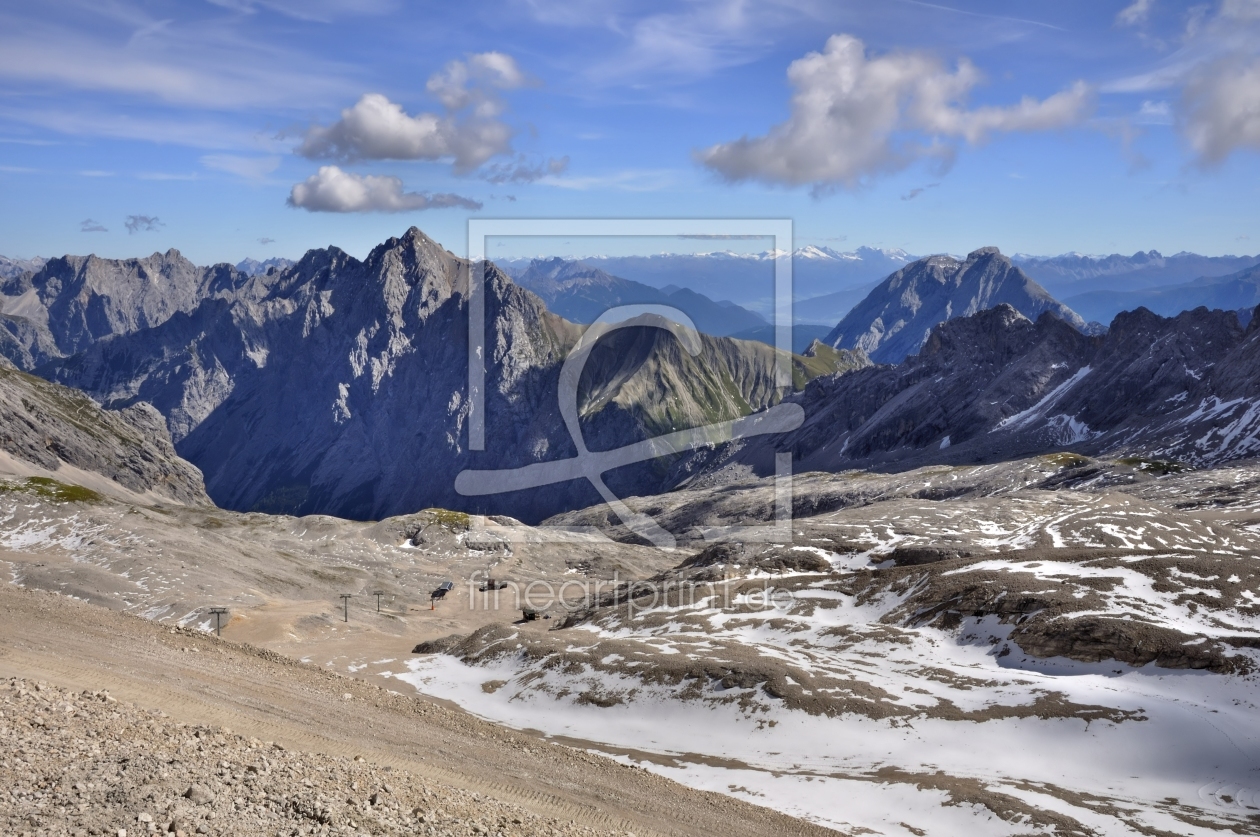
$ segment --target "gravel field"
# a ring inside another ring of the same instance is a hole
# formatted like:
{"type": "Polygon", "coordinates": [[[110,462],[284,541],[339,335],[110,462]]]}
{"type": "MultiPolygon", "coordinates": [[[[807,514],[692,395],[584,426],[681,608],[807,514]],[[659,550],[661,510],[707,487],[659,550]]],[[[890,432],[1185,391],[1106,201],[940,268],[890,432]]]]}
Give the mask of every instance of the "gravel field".
{"type": "Polygon", "coordinates": [[[5,789],[0,821],[5,833],[29,835],[244,834],[604,835],[621,833],[540,817],[519,807],[476,793],[431,782],[363,760],[291,751],[278,744],[238,735],[228,728],[173,722],[166,713],[118,701],[105,690],[73,692],[43,683],[12,678],[0,686],[0,731],[6,751],[0,770],[5,789]]]}

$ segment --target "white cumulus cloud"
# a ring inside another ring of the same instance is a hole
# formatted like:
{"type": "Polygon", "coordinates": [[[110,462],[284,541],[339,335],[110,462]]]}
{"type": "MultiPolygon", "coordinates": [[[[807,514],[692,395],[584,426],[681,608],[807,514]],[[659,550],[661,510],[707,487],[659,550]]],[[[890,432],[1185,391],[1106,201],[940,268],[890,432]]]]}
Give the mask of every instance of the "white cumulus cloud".
{"type": "Polygon", "coordinates": [[[744,138],[706,148],[696,154],[701,162],[731,181],[754,180],[789,186],[812,185],[816,188],[852,187],[880,173],[898,170],[923,157],[948,155],[956,139],[977,145],[994,132],[1051,130],[1077,124],[1089,113],[1093,90],[1082,82],[1043,100],[1026,97],[1013,106],[966,108],[965,97],[983,78],[974,65],[964,59],[951,71],[931,54],[903,51],[869,58],[862,40],[840,33],[829,38],[823,51],[810,53],[789,65],[788,78],[794,89],[789,118],[761,137],[744,138]]]}
{"type": "Polygon", "coordinates": [[[412,116],[381,93],[364,94],[355,105],[342,111],[340,120],[327,126],[311,126],[296,153],[309,158],[351,162],[361,160],[428,160],[451,159],[457,173],[471,171],[497,155],[511,153],[512,128],[500,119],[505,106],[498,91],[515,89],[531,83],[512,57],[495,51],[470,56],[466,61],[452,61],[428,80],[427,89],[443,103],[445,113],[422,112],[412,116]]]}
{"type": "Polygon", "coordinates": [[[455,207],[481,209],[482,203],[455,194],[404,192],[401,179],[391,176],[360,175],[343,171],[335,165],[321,166],[318,172],[303,182],[293,186],[288,201],[289,206],[315,212],[396,212],[455,207]]]}

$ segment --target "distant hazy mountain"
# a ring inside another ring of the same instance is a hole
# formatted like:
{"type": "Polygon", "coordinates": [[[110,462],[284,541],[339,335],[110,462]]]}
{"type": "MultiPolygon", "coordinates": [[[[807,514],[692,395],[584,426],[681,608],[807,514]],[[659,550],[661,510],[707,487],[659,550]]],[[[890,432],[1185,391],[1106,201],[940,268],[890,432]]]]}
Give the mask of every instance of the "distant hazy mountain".
{"type": "Polygon", "coordinates": [[[897,363],[909,355],[917,353],[935,326],[944,321],[968,316],[1006,302],[1027,318],[1034,319],[1049,310],[1078,329],[1087,325],[1074,311],[1056,300],[994,247],[985,247],[970,253],[964,262],[949,256],[933,256],[922,259],[896,272],[881,283],[838,324],[824,341],[837,348],[862,349],[876,362],[897,363]]]}
{"type": "MultiPolygon", "coordinates": [[[[614,275],[660,289],[670,286],[685,287],[714,299],[729,299],[768,318],[773,309],[775,262],[789,257],[787,253],[770,251],[754,254],[741,254],[723,251],[699,255],[675,254],[582,258],[584,263],[614,275]]],[[[824,247],[808,246],[791,253],[795,299],[801,300],[872,284],[914,260],[913,256],[897,249],[881,250],[863,246],[852,252],[840,252],[824,247]]],[[[513,277],[521,276],[531,263],[531,259],[506,259],[495,262],[513,277]]],[[[798,309],[797,316],[800,322],[822,322],[827,320],[802,318],[803,312],[798,309]]]]}
{"type": "Polygon", "coordinates": [[[675,307],[687,314],[701,332],[718,336],[726,336],[767,325],[765,319],[733,303],[715,300],[686,288],[670,287],[659,289],[615,276],[583,262],[555,258],[547,260],[536,260],[514,281],[536,294],[545,302],[549,310],[573,322],[585,324],[592,322],[611,307],[630,304],[657,304],[675,307]]]}
{"type": "MultiPolygon", "coordinates": [[[[791,350],[797,354],[805,353],[815,341],[825,341],[825,337],[831,330],[831,326],[797,323],[792,327],[791,350]]],[[[760,326],[732,334],[732,338],[744,340],[752,340],[775,346],[777,338],[775,326],[768,324],[760,326]]]]}
{"type": "Polygon", "coordinates": [[[12,279],[24,273],[37,271],[44,264],[45,259],[38,257],[28,260],[16,259],[0,256],[0,279],[12,279]]]}
{"type": "Polygon", "coordinates": [[[250,258],[244,259],[235,266],[237,270],[249,277],[267,273],[270,269],[283,270],[292,266],[295,262],[286,258],[275,257],[260,261],[250,258]]]}
{"type": "Polygon", "coordinates": [[[1061,298],[1099,290],[1130,291],[1160,286],[1180,284],[1203,277],[1217,277],[1235,273],[1260,263],[1260,255],[1208,257],[1186,252],[1165,256],[1155,250],[1127,255],[1092,256],[1073,253],[1053,257],[1013,256],[1011,260],[1046,289],[1061,298]]]}
{"type": "Polygon", "coordinates": [[[1260,302],[1260,265],[1228,276],[1203,278],[1193,282],[1134,291],[1094,291],[1067,298],[1065,302],[1084,317],[1092,320],[1107,321],[1122,311],[1130,311],[1143,307],[1163,316],[1171,316],[1203,306],[1212,309],[1241,311],[1244,320],[1249,318],[1251,310],[1260,302]]]}
{"type": "Polygon", "coordinates": [[[878,282],[868,284],[811,298],[799,299],[794,303],[795,321],[799,324],[827,324],[828,328],[824,332],[829,331],[831,325],[842,319],[877,286],[878,282]]]}

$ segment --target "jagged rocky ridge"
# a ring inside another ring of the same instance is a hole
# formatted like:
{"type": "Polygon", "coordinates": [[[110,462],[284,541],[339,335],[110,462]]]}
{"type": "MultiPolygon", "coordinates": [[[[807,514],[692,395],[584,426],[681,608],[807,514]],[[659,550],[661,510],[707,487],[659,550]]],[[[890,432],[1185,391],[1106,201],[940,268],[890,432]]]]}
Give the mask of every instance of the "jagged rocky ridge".
{"type": "Polygon", "coordinates": [[[961,262],[949,256],[933,256],[918,260],[888,277],[846,315],[824,340],[836,348],[861,349],[877,362],[896,363],[919,350],[934,326],[949,319],[968,316],[1004,303],[1030,318],[1035,318],[1045,311],[1051,311],[1080,329],[1086,326],[1080,317],[1052,297],[993,247],[986,247],[972,252],[961,262]]]}
{"type": "Polygon", "coordinates": [[[0,277],[0,353],[21,368],[31,369],[40,364],[74,354],[109,336],[130,334],[162,324],[175,314],[191,312],[205,299],[234,297],[248,278],[228,264],[199,268],[174,249],[144,258],[117,260],[88,256],[66,256],[41,262],[36,270],[0,277]]]}
{"type": "MultiPolygon", "coordinates": [[[[93,343],[77,355],[41,366],[39,373],[86,391],[109,407],[149,401],[165,414],[180,453],[203,469],[211,497],[227,508],[296,513],[322,512],[369,520],[430,506],[493,511],[531,520],[598,501],[598,495],[584,482],[489,498],[463,498],[453,490],[454,476],[465,467],[500,468],[571,456],[576,452],[558,415],[558,369],[582,329],[548,312],[540,299],[491,267],[486,285],[487,451],[467,451],[467,265],[414,228],[401,239],[389,239],[361,262],[335,248],[311,251],[293,268],[243,279],[232,294],[214,294],[188,312],[176,312],[161,325],[93,343]]],[[[588,362],[580,393],[586,442],[592,450],[609,449],[670,430],[748,414],[778,401],[771,347],[704,336],[702,354],[692,358],[668,333],[634,328],[606,338],[588,362]]],[[[611,473],[610,485],[627,494],[669,489],[669,461],[657,461],[611,473]]],[[[833,354],[794,359],[797,381],[866,362],[859,355],[833,354]]]]}
{"type": "Polygon", "coordinates": [[[1001,461],[1035,453],[1069,450],[1085,453],[1142,456],[1197,465],[1211,465],[1260,455],[1260,321],[1243,330],[1235,313],[1201,308],[1166,319],[1143,309],[1118,315],[1105,336],[1088,336],[1048,311],[1033,322],[1006,304],[966,318],[948,321],[935,328],[920,353],[898,366],[877,366],[815,380],[793,398],[803,406],[807,417],[803,427],[772,441],[755,440],[730,458],[771,474],[774,450],[792,450],[798,470],[840,470],[862,467],[902,469],[932,463],[958,464],[1001,461]]]}

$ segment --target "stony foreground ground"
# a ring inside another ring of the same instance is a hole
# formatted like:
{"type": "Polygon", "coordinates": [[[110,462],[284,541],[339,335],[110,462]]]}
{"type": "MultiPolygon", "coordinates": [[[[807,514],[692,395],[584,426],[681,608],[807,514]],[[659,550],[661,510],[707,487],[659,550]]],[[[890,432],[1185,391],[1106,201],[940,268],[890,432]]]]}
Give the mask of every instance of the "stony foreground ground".
{"type": "Polygon", "coordinates": [[[175,723],[164,713],[117,701],[106,691],[71,691],[14,677],[0,685],[0,736],[5,754],[0,761],[0,827],[6,835],[139,835],[153,833],[231,835],[276,834],[572,835],[623,834],[540,817],[517,806],[368,763],[361,756],[353,759],[290,751],[276,743],[240,736],[228,728],[175,723]]]}
{"type": "Polygon", "coordinates": [[[452,707],[395,692],[266,651],[183,628],[166,626],[51,594],[0,584],[0,835],[140,835],[155,830],[222,835],[367,834],[537,835],[624,834],[824,835],[835,832],[727,796],[695,791],[647,771],[480,720],[452,707]]]}

